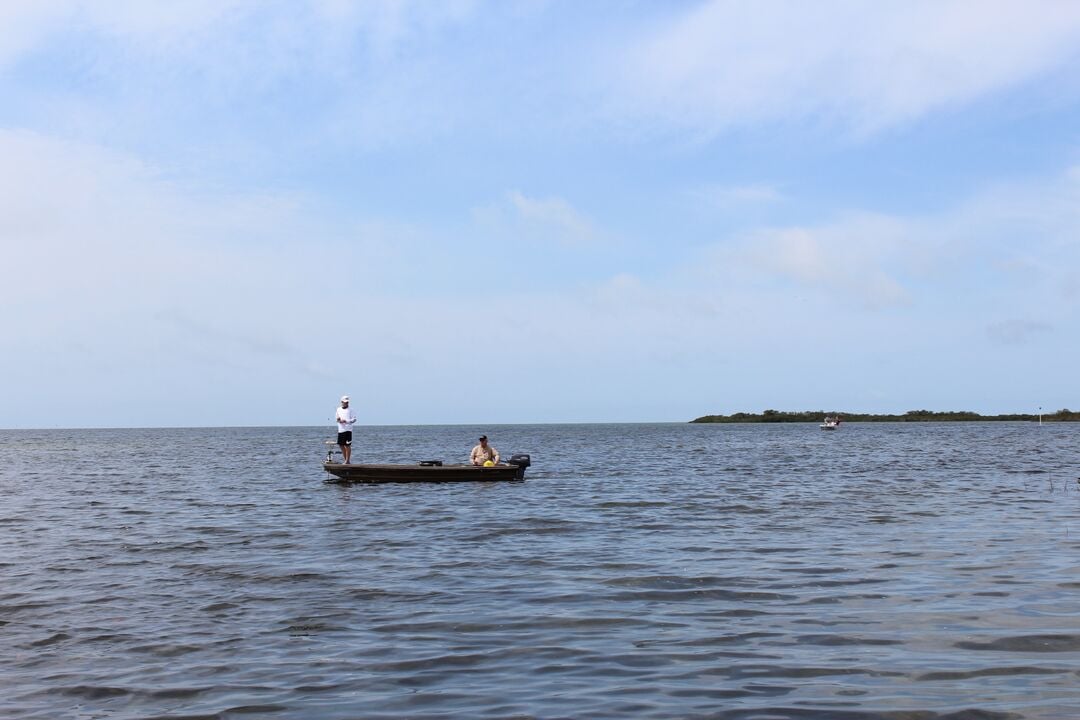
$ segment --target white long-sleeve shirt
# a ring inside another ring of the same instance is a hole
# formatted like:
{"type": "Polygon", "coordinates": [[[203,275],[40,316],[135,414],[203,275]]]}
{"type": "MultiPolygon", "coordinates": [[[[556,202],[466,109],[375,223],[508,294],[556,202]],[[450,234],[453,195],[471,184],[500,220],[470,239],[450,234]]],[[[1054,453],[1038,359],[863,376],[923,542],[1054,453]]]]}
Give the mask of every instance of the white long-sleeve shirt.
{"type": "Polygon", "coordinates": [[[336,413],[336,420],[338,428],[338,432],[342,432],[351,431],[353,425],[356,421],[356,417],[354,412],[351,407],[347,408],[339,407],[336,413]]]}

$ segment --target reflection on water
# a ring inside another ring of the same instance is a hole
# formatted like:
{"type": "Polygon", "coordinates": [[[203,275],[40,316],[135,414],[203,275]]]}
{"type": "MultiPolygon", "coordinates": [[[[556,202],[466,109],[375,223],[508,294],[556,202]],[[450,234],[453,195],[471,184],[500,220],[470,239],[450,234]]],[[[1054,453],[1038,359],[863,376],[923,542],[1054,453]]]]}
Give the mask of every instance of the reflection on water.
{"type": "MultiPolygon", "coordinates": [[[[650,718],[1080,718],[1080,550],[1079,425],[983,424],[850,425],[826,434],[815,426],[588,425],[483,427],[503,454],[531,452],[534,464],[525,483],[355,486],[326,485],[319,465],[328,431],[320,428],[1,432],[0,437],[0,686],[0,716],[14,718],[421,718],[425,717],[650,718]]],[[[429,458],[464,460],[480,427],[367,428],[357,432],[356,460],[403,462],[429,458]]]]}

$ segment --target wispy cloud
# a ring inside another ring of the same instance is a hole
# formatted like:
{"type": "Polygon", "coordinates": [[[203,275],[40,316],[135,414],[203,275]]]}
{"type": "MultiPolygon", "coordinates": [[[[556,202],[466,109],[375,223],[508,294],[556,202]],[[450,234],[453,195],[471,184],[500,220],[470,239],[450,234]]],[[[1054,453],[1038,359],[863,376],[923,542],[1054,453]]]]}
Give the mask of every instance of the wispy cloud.
{"type": "MultiPolygon", "coordinates": [[[[76,22],[84,31],[129,44],[154,56],[168,55],[209,64],[237,48],[243,49],[252,68],[261,65],[268,70],[282,70],[282,64],[273,60],[288,56],[300,62],[304,53],[317,62],[336,56],[326,54],[341,51],[358,36],[365,39],[372,55],[385,60],[402,53],[419,38],[472,16],[478,4],[475,0],[448,0],[435,5],[417,0],[310,0],[294,3],[270,5],[254,0],[192,0],[182,3],[151,3],[129,0],[102,3],[91,0],[8,0],[0,8],[0,61],[9,61],[76,22]],[[218,42],[227,36],[229,43],[218,42]]],[[[221,68],[220,72],[234,72],[236,68],[221,68]]]]}
{"type": "MultiPolygon", "coordinates": [[[[444,137],[451,132],[518,134],[559,126],[609,134],[614,127],[694,133],[708,137],[761,122],[836,127],[861,135],[914,121],[1062,71],[1080,56],[1080,5],[1052,0],[978,2],[974,0],[797,3],[767,0],[750,4],[718,0],[668,6],[648,12],[649,22],[611,19],[609,13],[545,3],[499,3],[470,0],[430,3],[419,0],[323,0],[278,4],[233,0],[169,3],[12,0],[0,5],[0,71],[78,30],[81,62],[76,69],[106,87],[111,103],[126,104],[130,94],[155,93],[161,113],[146,120],[161,123],[190,111],[194,100],[211,99],[197,119],[229,123],[232,100],[257,101],[260,107],[287,107],[286,98],[302,97],[305,135],[370,150],[444,137]],[[528,32],[520,13],[592,29],[561,39],[563,53],[546,52],[548,37],[528,32]],[[491,26],[514,34],[510,42],[487,42],[491,26]]],[[[269,120],[262,114],[243,118],[257,128],[269,120]]],[[[151,113],[132,100],[127,112],[151,113]]]]}
{"type": "Polygon", "coordinates": [[[622,112],[637,112],[675,128],[689,128],[708,134],[761,121],[826,123],[862,134],[916,120],[936,110],[958,106],[1056,70],[1080,55],[1080,5],[1052,0],[982,2],[977,0],[797,3],[768,0],[749,4],[727,0],[695,3],[664,25],[635,38],[614,67],[615,106],[622,112]]]}
{"type": "Polygon", "coordinates": [[[902,222],[883,216],[864,214],[853,214],[829,225],[818,227],[763,228],[752,233],[741,240],[741,250],[737,250],[754,269],[840,299],[847,298],[869,308],[882,308],[910,302],[910,294],[903,281],[905,244],[913,240],[902,222]]]}
{"type": "Polygon", "coordinates": [[[719,209],[727,209],[748,206],[762,206],[778,202],[784,199],[784,195],[776,186],[763,183],[740,185],[708,185],[691,191],[692,196],[712,207],[719,209]]]}
{"type": "Polygon", "coordinates": [[[557,197],[537,198],[529,197],[516,190],[508,193],[507,199],[523,222],[534,227],[540,232],[564,243],[576,243],[586,241],[595,237],[596,232],[591,222],[564,199],[557,197]]]}
{"type": "Polygon", "coordinates": [[[120,0],[108,3],[98,3],[86,0],[50,0],[46,2],[31,0],[9,0],[0,6],[0,68],[74,25],[78,25],[84,33],[95,33],[136,44],[156,53],[188,53],[215,25],[235,19],[250,3],[245,0],[196,0],[184,3],[146,3],[135,0],[120,0]]]}
{"type": "MultiPolygon", "coordinates": [[[[1080,178],[1072,168],[1054,177],[1023,183],[1015,182],[989,186],[940,213],[901,215],[849,210],[826,223],[799,225],[763,225],[715,243],[707,268],[712,268],[718,282],[775,287],[772,283],[818,294],[840,303],[853,302],[860,307],[878,310],[906,306],[922,298],[955,297],[966,304],[978,296],[985,312],[1000,313],[1000,305],[1046,303],[1041,312],[1050,312],[1075,298],[1073,268],[1080,265],[1080,178]]],[[[1016,337],[1018,333],[1001,331],[995,337],[1016,337]]]]}
{"type": "Polygon", "coordinates": [[[126,0],[102,3],[79,0],[44,2],[13,0],[0,5],[0,71],[18,71],[20,60],[56,50],[58,44],[75,45],[78,53],[60,58],[66,72],[50,79],[31,108],[40,121],[82,138],[89,127],[98,139],[127,147],[151,133],[159,145],[164,136],[184,132],[194,123],[229,135],[229,149],[277,129],[286,120],[303,124],[304,132],[289,143],[304,147],[323,142],[375,150],[404,141],[442,136],[457,125],[464,106],[474,99],[462,61],[448,56],[447,33],[474,15],[476,1],[453,0],[435,5],[414,0],[308,1],[270,4],[249,0],[197,0],[185,3],[151,3],[126,0]],[[98,92],[107,95],[112,117],[102,119],[98,92]]]}
{"type": "Polygon", "coordinates": [[[565,199],[557,196],[537,197],[527,195],[517,190],[506,191],[503,200],[472,209],[472,221],[501,244],[521,245],[543,248],[574,250],[593,245],[607,236],[591,219],[565,199]]]}
{"type": "MultiPolygon", "coordinates": [[[[181,312],[186,317],[211,317],[224,326],[244,327],[250,350],[260,341],[265,349],[278,346],[275,323],[298,306],[285,301],[282,291],[303,289],[308,280],[324,275],[325,245],[342,252],[340,233],[330,233],[316,221],[308,220],[297,197],[197,193],[171,182],[153,168],[121,153],[26,132],[0,131],[0,155],[11,161],[0,168],[0,237],[6,260],[0,266],[0,311],[12,336],[52,344],[77,340],[100,347],[116,339],[98,330],[104,326],[129,326],[148,333],[157,313],[181,312]],[[307,238],[311,245],[296,245],[297,237],[307,238]]],[[[363,257],[367,244],[355,241],[339,259],[363,257]]]]}

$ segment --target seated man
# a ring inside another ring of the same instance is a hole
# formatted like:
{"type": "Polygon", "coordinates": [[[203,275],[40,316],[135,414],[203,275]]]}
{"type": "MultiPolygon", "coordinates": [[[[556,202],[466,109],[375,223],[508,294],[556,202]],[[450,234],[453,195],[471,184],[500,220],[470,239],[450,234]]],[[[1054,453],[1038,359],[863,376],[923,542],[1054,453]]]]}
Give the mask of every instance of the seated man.
{"type": "Polygon", "coordinates": [[[485,462],[490,461],[494,464],[499,463],[499,455],[497,451],[494,447],[488,445],[488,440],[486,434],[479,437],[479,444],[474,447],[471,452],[471,464],[477,466],[483,466],[485,462]]]}

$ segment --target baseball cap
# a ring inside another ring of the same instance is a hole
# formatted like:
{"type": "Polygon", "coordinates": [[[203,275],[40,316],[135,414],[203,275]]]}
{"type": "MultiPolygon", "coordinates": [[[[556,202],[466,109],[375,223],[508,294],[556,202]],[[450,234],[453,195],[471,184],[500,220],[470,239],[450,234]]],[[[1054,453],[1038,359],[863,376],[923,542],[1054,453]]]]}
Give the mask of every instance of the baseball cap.
{"type": "Polygon", "coordinates": [[[349,396],[346,395],[341,397],[341,402],[349,402],[349,396]]]}

